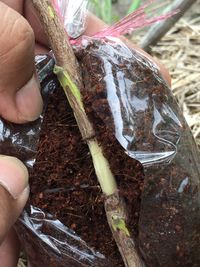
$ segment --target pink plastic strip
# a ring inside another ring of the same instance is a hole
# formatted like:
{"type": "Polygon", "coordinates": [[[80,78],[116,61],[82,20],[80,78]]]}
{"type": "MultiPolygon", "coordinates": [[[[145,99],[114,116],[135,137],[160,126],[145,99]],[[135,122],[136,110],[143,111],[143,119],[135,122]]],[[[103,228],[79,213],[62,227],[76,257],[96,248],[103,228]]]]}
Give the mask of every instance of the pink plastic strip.
{"type": "Polygon", "coordinates": [[[115,37],[129,33],[146,26],[150,25],[159,21],[167,19],[177,13],[177,10],[174,11],[167,14],[153,17],[150,18],[148,14],[145,11],[146,8],[149,8],[149,11],[152,15],[152,11],[155,15],[158,10],[159,9],[152,9],[151,6],[154,1],[150,1],[134,12],[122,19],[118,22],[111,26],[95,34],[94,33],[94,37],[99,38],[103,38],[107,36],[111,36],[115,37]]]}
{"type": "MultiPolygon", "coordinates": [[[[174,15],[179,11],[177,10],[176,10],[167,14],[158,16],[149,17],[148,13],[153,14],[157,14],[155,13],[160,9],[158,8],[153,8],[152,4],[156,1],[152,0],[149,0],[149,1],[137,10],[119,21],[113,25],[108,27],[93,35],[93,37],[98,38],[104,38],[109,36],[111,37],[115,37],[126,34],[132,32],[137,29],[150,25],[159,21],[167,19],[174,15]],[[146,9],[149,8],[149,10],[147,14],[145,10],[146,9]]],[[[57,0],[53,0],[53,4],[56,10],[61,17],[62,18],[61,12],[57,3],[57,0]]],[[[76,40],[71,40],[72,45],[73,44],[78,44],[80,40],[81,37],[76,40]]]]}

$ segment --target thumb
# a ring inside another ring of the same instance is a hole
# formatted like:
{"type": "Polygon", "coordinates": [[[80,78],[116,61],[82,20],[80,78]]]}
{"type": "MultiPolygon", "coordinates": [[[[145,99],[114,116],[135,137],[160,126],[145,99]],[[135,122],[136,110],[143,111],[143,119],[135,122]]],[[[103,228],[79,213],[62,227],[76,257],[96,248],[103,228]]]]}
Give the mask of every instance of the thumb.
{"type": "Polygon", "coordinates": [[[28,198],[29,193],[28,180],[28,172],[26,168],[22,163],[22,162],[15,158],[11,157],[4,156],[0,156],[0,244],[1,244],[6,235],[19,216],[22,210],[25,205],[28,198]]]}
{"type": "Polygon", "coordinates": [[[27,21],[18,13],[1,2],[0,3],[0,15],[1,19],[0,28],[0,115],[6,119],[16,123],[21,123],[34,120],[40,115],[42,108],[42,99],[40,94],[39,85],[36,77],[34,65],[34,59],[35,39],[33,31],[27,21]]]}

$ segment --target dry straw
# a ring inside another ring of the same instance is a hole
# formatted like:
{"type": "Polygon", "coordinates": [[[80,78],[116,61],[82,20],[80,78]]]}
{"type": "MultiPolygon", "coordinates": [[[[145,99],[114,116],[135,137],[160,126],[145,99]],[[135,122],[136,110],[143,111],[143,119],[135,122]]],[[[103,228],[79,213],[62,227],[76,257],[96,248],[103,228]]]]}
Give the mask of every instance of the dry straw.
{"type": "Polygon", "coordinates": [[[200,17],[198,17],[190,20],[186,18],[181,19],[179,23],[167,34],[157,46],[152,49],[152,54],[159,58],[164,64],[168,69],[171,75],[172,79],[172,88],[173,92],[177,99],[187,121],[192,130],[194,136],[200,149],[200,55],[199,51],[200,45],[200,17]]]}

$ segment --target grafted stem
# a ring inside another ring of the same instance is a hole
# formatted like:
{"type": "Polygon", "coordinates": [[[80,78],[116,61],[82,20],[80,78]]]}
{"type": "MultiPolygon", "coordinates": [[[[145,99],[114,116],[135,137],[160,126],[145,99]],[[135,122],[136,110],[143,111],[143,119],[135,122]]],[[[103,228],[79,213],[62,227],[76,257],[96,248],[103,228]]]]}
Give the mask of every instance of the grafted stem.
{"type": "Polygon", "coordinates": [[[109,163],[103,154],[101,146],[98,143],[95,137],[95,132],[86,114],[80,92],[83,87],[82,77],[80,71],[78,63],[71,47],[64,28],[57,14],[51,4],[49,0],[32,0],[34,6],[37,11],[46,34],[56,59],[56,64],[55,71],[71,106],[79,128],[83,138],[87,143],[93,160],[93,163],[98,180],[101,186],[102,190],[106,197],[105,203],[105,207],[109,224],[118,247],[124,261],[126,267],[142,267],[143,265],[135,249],[134,243],[130,235],[126,225],[126,217],[123,215],[126,214],[126,208],[123,202],[119,196],[115,178],[110,169],[109,163]],[[116,202],[116,197],[113,196],[118,196],[118,201],[116,202]]]}

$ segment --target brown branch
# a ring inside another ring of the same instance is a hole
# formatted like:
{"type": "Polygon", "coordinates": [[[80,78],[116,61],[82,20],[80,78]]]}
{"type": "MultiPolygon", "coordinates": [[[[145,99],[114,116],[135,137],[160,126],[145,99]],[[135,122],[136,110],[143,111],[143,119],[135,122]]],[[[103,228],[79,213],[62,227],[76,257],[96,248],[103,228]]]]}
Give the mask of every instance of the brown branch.
{"type": "Polygon", "coordinates": [[[44,0],[45,1],[39,0],[32,0],[34,6],[40,18],[41,22],[54,54],[57,62],[57,66],[62,66],[70,75],[73,81],[77,83],[77,85],[82,86],[79,73],[79,66],[70,44],[64,28],[59,18],[51,5],[50,1],[44,0]],[[52,17],[50,14],[52,11],[52,17]]]}
{"type": "MultiPolygon", "coordinates": [[[[32,0],[34,6],[38,13],[41,22],[47,37],[52,50],[56,59],[56,64],[69,74],[71,81],[79,88],[83,88],[83,85],[80,73],[79,66],[71,46],[64,28],[60,20],[52,6],[49,0],[32,0]]],[[[74,113],[83,138],[85,140],[93,138],[95,134],[93,128],[84,111],[78,108],[79,104],[69,88],[64,88],[64,89],[74,113]]]]}
{"type": "Polygon", "coordinates": [[[148,52],[150,50],[150,46],[155,46],[158,42],[170,29],[184,14],[196,1],[197,0],[174,0],[166,9],[163,13],[165,14],[175,10],[179,10],[179,12],[175,15],[168,19],[157,23],[152,26],[142,40],[140,46],[142,48],[146,51],[148,52]]]}
{"type": "Polygon", "coordinates": [[[130,235],[127,235],[126,231],[121,231],[113,226],[116,224],[113,222],[114,218],[117,218],[117,220],[122,219],[122,221],[127,222],[127,217],[126,208],[124,200],[120,197],[118,192],[117,192],[111,196],[108,196],[105,201],[104,204],[106,212],[107,219],[114,238],[117,244],[121,244],[118,247],[124,262],[125,266],[126,267],[143,267],[145,266],[141,259],[140,258],[137,252],[133,238],[130,232],[130,235]]]}

